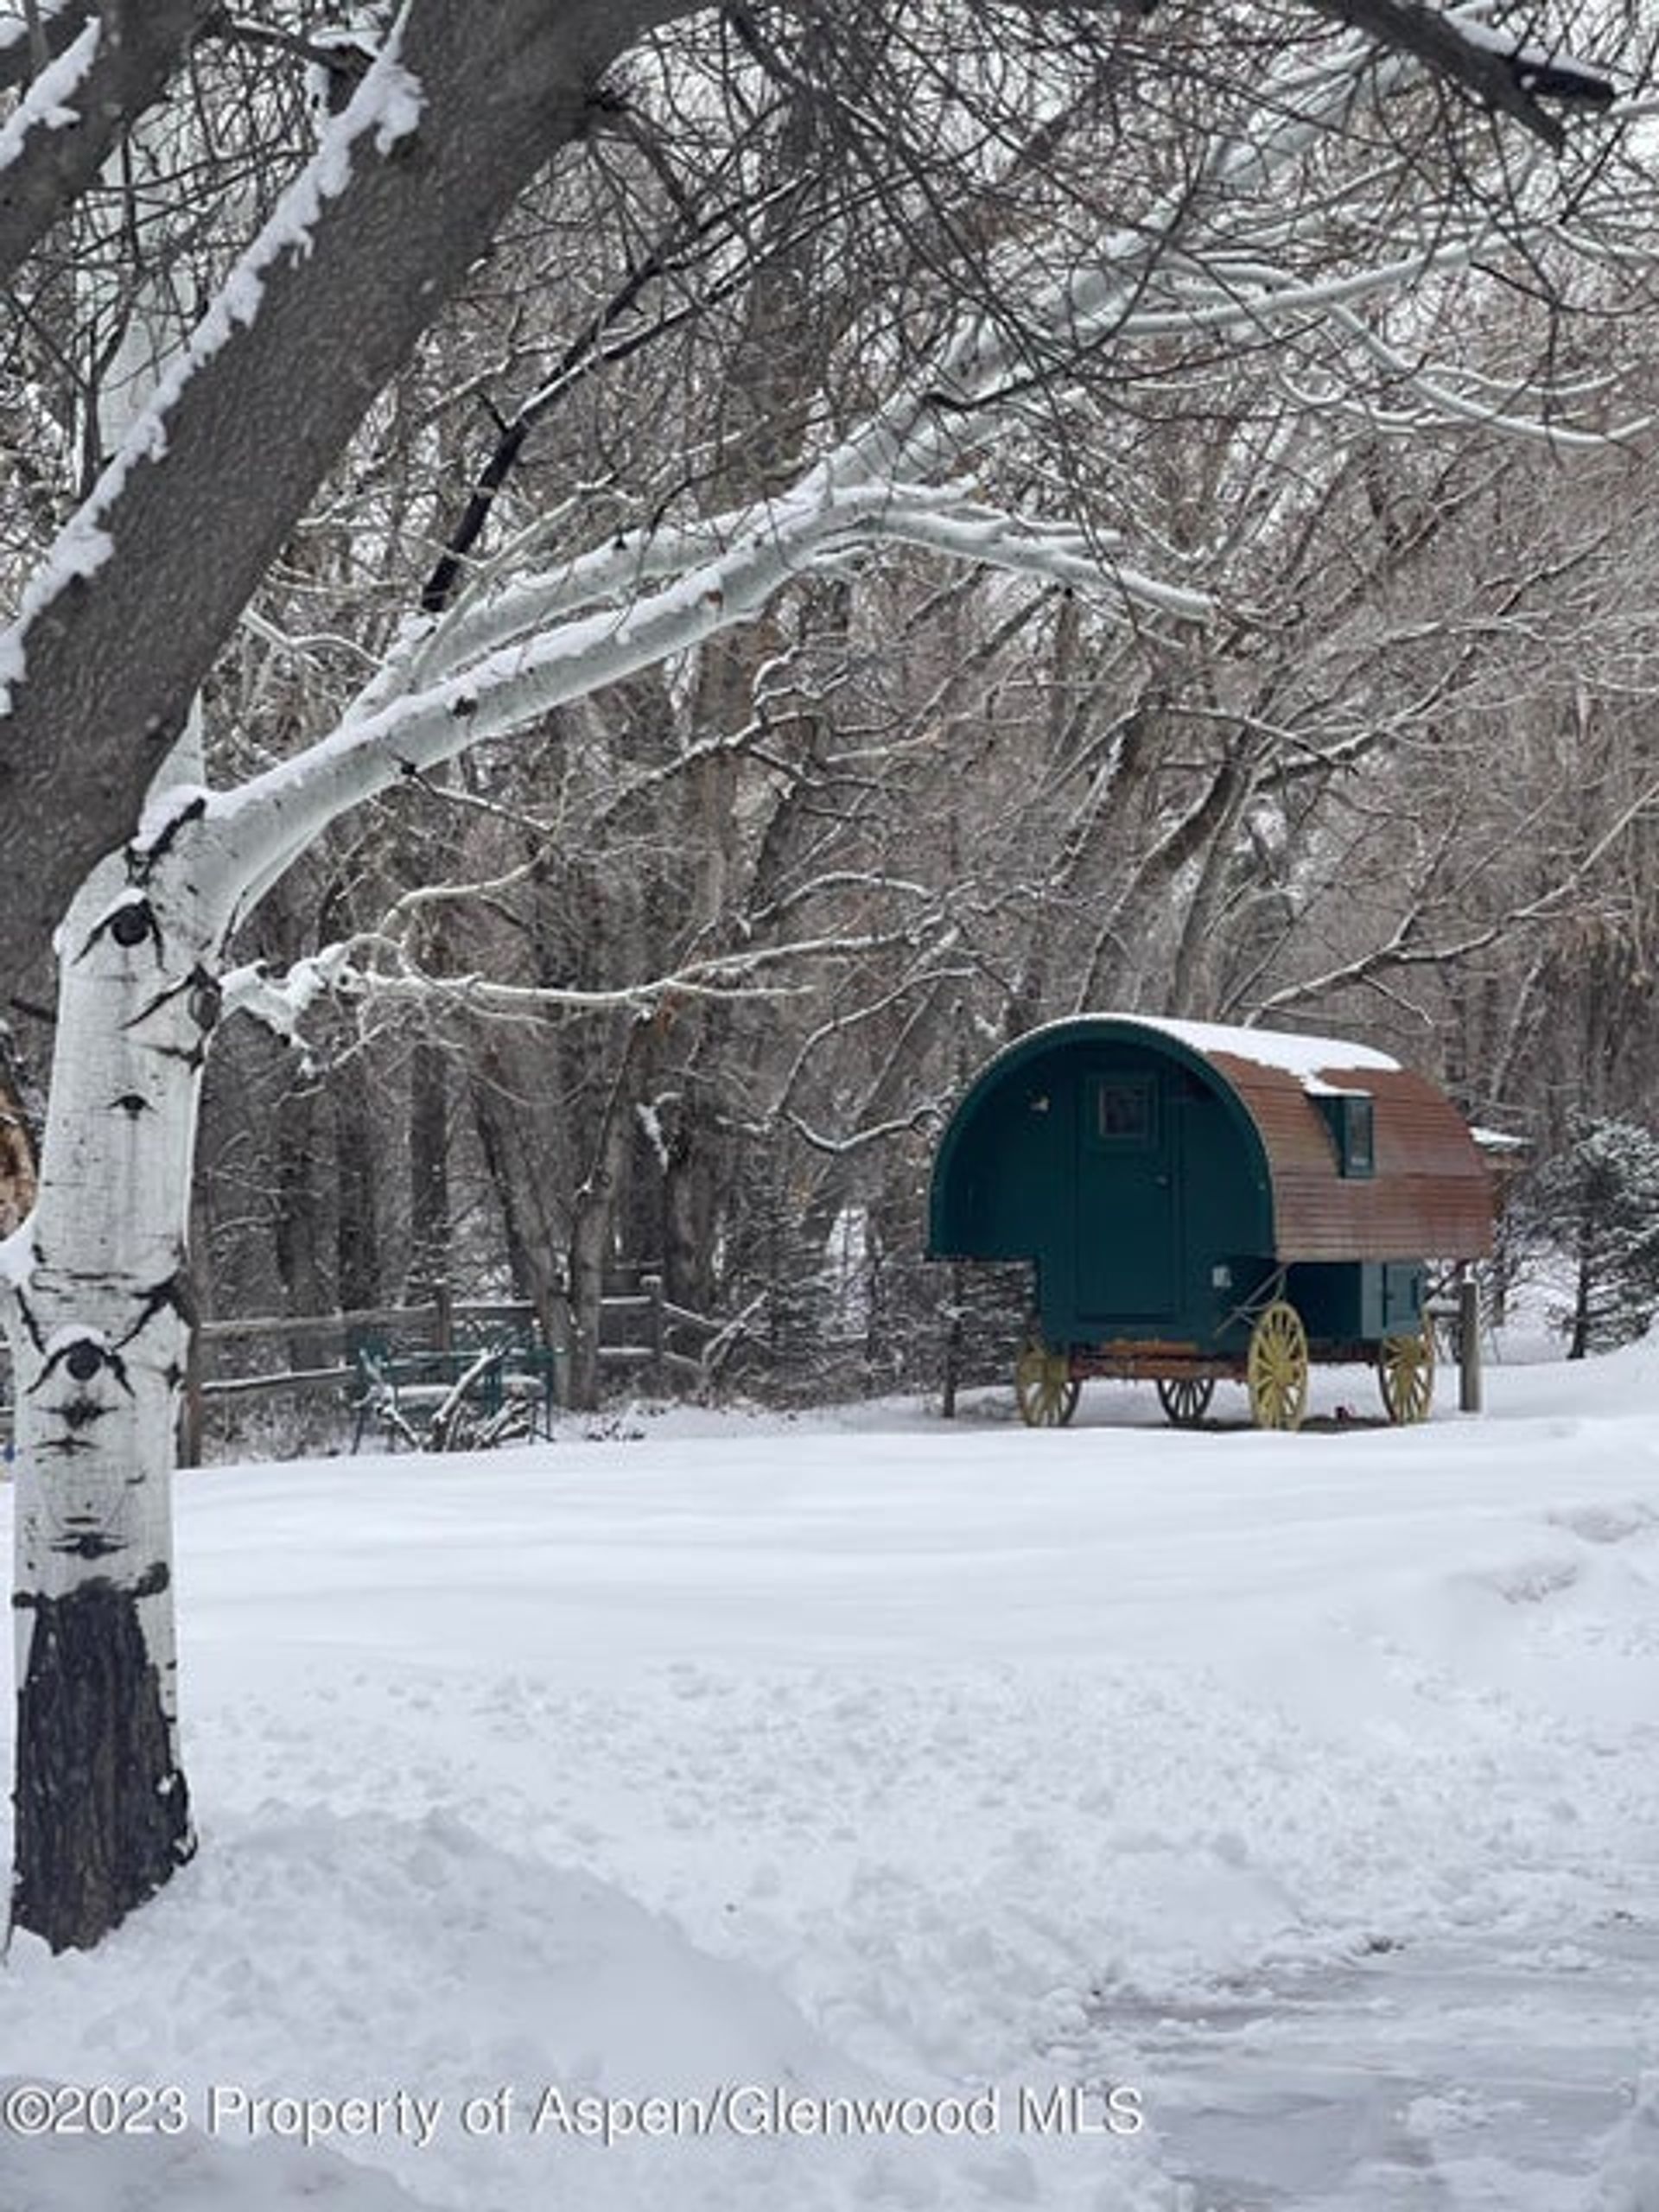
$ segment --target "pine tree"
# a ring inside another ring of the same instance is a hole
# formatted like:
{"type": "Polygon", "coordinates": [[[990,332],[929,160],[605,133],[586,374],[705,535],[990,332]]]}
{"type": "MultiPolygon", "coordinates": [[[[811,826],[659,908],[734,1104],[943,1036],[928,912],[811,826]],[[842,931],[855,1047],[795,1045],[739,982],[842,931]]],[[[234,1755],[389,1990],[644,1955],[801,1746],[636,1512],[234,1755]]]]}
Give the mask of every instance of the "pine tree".
{"type": "Polygon", "coordinates": [[[1659,1135],[1643,1124],[1609,1116],[1577,1116],[1567,1147],[1540,1166],[1525,1203],[1526,1224],[1535,1236],[1569,1255],[1573,1269],[1572,1305],[1560,1313],[1569,1331],[1567,1357],[1573,1359],[1630,1342],[1644,1333],[1659,1307],[1659,1135]]]}

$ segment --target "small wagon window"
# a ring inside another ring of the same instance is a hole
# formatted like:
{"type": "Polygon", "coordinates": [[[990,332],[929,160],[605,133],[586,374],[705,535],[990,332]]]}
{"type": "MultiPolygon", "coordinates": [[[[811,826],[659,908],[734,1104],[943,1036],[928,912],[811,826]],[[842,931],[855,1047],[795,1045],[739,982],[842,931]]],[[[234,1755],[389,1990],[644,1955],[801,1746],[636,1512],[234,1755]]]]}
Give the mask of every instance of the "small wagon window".
{"type": "Polygon", "coordinates": [[[1344,1170],[1350,1177],[1369,1177],[1374,1173],[1374,1106],[1370,1096],[1357,1096],[1347,1102],[1344,1170]]]}
{"type": "Polygon", "coordinates": [[[1149,1146],[1155,1141],[1154,1085],[1149,1078],[1102,1079],[1095,1087],[1096,1105],[1094,1135],[1100,1142],[1126,1147],[1149,1146]]]}
{"type": "Polygon", "coordinates": [[[1317,1100],[1329,1127],[1336,1153],[1339,1174],[1347,1179],[1365,1179],[1375,1176],[1374,1126],[1374,1101],[1369,1095],[1357,1092],[1326,1095],[1317,1100]]]}

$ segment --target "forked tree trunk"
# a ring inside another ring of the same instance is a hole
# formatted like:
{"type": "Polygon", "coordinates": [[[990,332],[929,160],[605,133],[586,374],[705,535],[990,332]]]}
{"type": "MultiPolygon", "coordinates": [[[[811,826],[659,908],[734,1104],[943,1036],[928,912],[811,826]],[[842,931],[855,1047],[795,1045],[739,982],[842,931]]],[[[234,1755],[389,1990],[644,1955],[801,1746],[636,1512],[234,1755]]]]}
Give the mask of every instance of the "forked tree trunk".
{"type": "Polygon", "coordinates": [[[190,1319],[186,1251],[200,1071],[219,995],[207,963],[221,932],[198,892],[180,879],[172,891],[117,860],[99,868],[72,909],[61,939],[59,1043],[35,1214],[10,1247],[8,1316],[16,1389],[16,1610],[17,1717],[12,1924],[40,1934],[54,1950],[92,1945],[192,1855],[194,1837],[177,1739],[170,1488],[190,1319]]]}

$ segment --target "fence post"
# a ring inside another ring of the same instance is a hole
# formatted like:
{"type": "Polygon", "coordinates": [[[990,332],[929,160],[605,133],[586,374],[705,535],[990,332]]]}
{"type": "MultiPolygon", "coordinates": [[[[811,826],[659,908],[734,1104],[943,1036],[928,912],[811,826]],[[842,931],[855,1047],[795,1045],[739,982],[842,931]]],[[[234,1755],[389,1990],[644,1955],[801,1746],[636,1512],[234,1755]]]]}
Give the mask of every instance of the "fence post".
{"type": "Polygon", "coordinates": [[[963,1336],[961,1299],[961,1269],[959,1265],[952,1262],[948,1277],[947,1300],[944,1310],[948,1318],[944,1351],[941,1416],[948,1421],[956,1417],[958,1376],[963,1336]]]}
{"type": "Polygon", "coordinates": [[[1458,1287],[1459,1364],[1459,1411],[1467,1414],[1480,1413],[1484,1402],[1481,1358],[1479,1285],[1466,1266],[1460,1269],[1458,1287]]]}
{"type": "Polygon", "coordinates": [[[669,1395],[666,1355],[666,1324],[664,1278],[658,1274],[645,1274],[641,1276],[641,1288],[649,1302],[647,1319],[648,1342],[651,1355],[650,1371],[653,1392],[661,1398],[669,1395]]]}
{"type": "Polygon", "coordinates": [[[181,1468],[194,1468],[201,1464],[204,1421],[203,1376],[203,1346],[200,1326],[193,1324],[188,1332],[184,1384],[178,1420],[177,1463],[181,1468]]]}

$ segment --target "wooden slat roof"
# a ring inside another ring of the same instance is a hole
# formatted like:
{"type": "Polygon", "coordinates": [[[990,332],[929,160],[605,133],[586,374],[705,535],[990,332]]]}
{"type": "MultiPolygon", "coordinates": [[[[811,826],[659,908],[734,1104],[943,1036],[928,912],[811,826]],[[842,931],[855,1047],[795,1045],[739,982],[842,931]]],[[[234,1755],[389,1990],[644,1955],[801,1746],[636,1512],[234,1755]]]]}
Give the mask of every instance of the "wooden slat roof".
{"type": "Polygon", "coordinates": [[[1019,1069],[1051,1052],[1093,1054],[1125,1043],[1173,1052],[1196,1074],[1229,1093],[1233,1110],[1253,1128],[1262,1155],[1249,1171],[1271,1188],[1274,1256],[1283,1262],[1474,1258],[1491,1251],[1493,1182],[1486,1162],[1456,1109],[1434,1084],[1376,1050],[1339,1039],[1206,1024],[1136,1014],[1091,1013],[1040,1026],[1011,1044],[980,1071],[951,1119],[936,1158],[932,1190],[932,1249],[940,1254],[975,1249],[972,1236],[952,1209],[959,1197],[955,1147],[983,1103],[1019,1069]],[[1332,1093],[1360,1093],[1373,1101],[1373,1174],[1344,1177],[1332,1130],[1319,1100],[1332,1093]]]}
{"type": "Polygon", "coordinates": [[[1268,1158],[1274,1193],[1276,1257],[1283,1261],[1479,1257],[1491,1249],[1492,1200],[1490,1172],[1460,1116],[1434,1084],[1366,1052],[1344,1065],[1339,1040],[1328,1040],[1335,1058],[1307,1076],[1237,1052],[1211,1049],[1202,1055],[1232,1084],[1256,1125],[1268,1158]],[[1375,1173],[1370,1178],[1343,1178],[1325,1116],[1306,1085],[1310,1078],[1319,1088],[1364,1093],[1374,1101],[1375,1173]]]}

